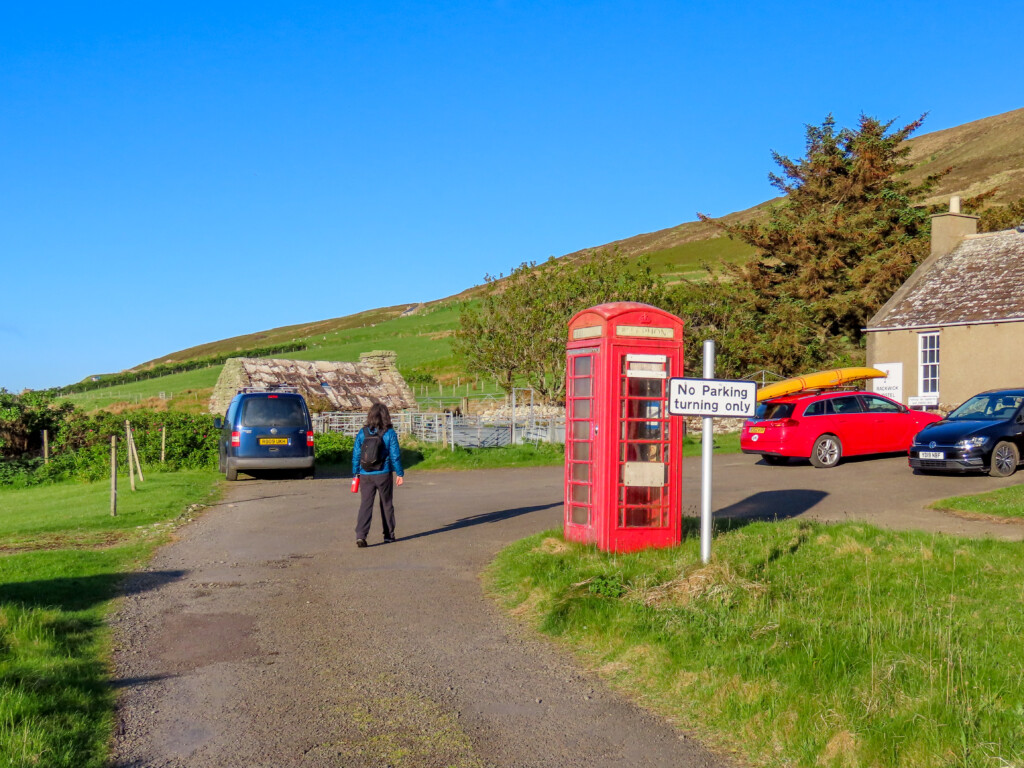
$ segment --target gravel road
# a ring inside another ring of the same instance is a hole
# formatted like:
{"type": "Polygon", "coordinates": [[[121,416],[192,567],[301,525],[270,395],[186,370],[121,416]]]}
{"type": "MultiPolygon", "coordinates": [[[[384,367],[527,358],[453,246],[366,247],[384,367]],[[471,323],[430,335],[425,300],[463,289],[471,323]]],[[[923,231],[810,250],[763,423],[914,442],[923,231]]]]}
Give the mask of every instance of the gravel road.
{"type": "Polygon", "coordinates": [[[137,575],[115,620],[116,672],[122,694],[114,756],[116,766],[268,766],[409,766],[722,766],[698,744],[606,688],[594,676],[581,672],[566,652],[526,635],[483,595],[478,574],[502,545],[560,523],[561,471],[547,468],[454,473],[411,473],[396,494],[398,543],[383,545],[377,519],[367,549],[354,547],[355,502],[345,479],[302,481],[246,481],[231,485],[226,500],[181,530],[179,540],[160,550],[147,572],[137,575]]]}
{"type": "MultiPolygon", "coordinates": [[[[410,474],[397,493],[398,543],[380,544],[380,521],[375,519],[370,548],[354,547],[355,501],[344,478],[299,481],[249,479],[230,485],[225,500],[179,531],[178,540],[159,551],[147,570],[134,576],[115,617],[115,682],[121,694],[114,764],[120,767],[328,766],[426,768],[445,766],[726,766],[691,738],[609,690],[594,676],[581,671],[566,652],[522,631],[483,595],[478,574],[502,546],[534,532],[561,525],[561,470],[555,468],[410,474]]],[[[1024,526],[970,521],[923,509],[928,500],[1011,485],[1016,479],[911,476],[903,458],[845,463],[829,471],[805,466],[769,467],[741,455],[715,458],[715,505],[720,515],[866,520],[880,525],[1021,539],[1024,526]]],[[[699,502],[699,460],[686,461],[684,509],[693,514],[699,502]]]]}

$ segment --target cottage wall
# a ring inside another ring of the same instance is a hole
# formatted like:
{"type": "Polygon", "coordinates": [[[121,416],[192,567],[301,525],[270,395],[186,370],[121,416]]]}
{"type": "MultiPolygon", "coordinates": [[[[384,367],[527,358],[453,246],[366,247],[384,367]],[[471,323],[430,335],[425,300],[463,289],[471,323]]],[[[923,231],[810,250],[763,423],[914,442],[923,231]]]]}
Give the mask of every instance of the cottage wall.
{"type": "Polygon", "coordinates": [[[919,395],[919,380],[918,337],[920,333],[939,331],[940,337],[939,402],[944,407],[954,407],[981,391],[997,388],[1024,387],[1024,321],[947,327],[942,328],[868,332],[867,337],[867,365],[873,366],[886,363],[903,362],[903,399],[919,395]]]}

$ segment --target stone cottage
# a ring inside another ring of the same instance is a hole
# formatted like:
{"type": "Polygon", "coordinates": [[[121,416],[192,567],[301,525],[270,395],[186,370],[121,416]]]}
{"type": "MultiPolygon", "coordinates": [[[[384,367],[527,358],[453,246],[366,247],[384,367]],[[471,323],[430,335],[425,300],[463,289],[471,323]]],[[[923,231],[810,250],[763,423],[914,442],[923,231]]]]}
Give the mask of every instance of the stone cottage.
{"type": "Polygon", "coordinates": [[[250,358],[232,358],[226,361],[211,398],[209,409],[214,414],[223,414],[235,393],[244,386],[261,388],[290,387],[297,389],[309,401],[324,398],[330,403],[332,410],[366,412],[374,403],[381,402],[394,412],[416,408],[415,397],[396,367],[396,353],[389,351],[375,351],[362,354],[358,363],[345,362],[250,358]]]}
{"type": "Polygon", "coordinates": [[[879,390],[908,404],[949,409],[987,388],[1024,387],[1024,227],[977,235],[977,217],[960,213],[960,198],[953,197],[948,212],[932,217],[931,254],[867,324],[867,364],[890,372],[879,390]]]}

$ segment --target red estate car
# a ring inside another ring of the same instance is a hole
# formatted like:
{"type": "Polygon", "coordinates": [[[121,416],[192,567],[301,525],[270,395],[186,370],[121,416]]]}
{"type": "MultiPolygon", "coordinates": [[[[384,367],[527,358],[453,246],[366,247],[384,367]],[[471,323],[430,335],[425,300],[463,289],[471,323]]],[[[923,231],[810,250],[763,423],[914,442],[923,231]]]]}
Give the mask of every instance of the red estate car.
{"type": "Polygon", "coordinates": [[[802,392],[773,398],[758,405],[756,417],[745,423],[741,438],[741,448],[744,453],[761,455],[768,464],[783,464],[791,457],[808,458],[815,467],[826,468],[836,466],[843,456],[848,456],[908,451],[915,434],[928,424],[939,421],[939,415],[909,409],[898,402],[877,394],[863,391],[832,391],[828,392],[802,392]]]}

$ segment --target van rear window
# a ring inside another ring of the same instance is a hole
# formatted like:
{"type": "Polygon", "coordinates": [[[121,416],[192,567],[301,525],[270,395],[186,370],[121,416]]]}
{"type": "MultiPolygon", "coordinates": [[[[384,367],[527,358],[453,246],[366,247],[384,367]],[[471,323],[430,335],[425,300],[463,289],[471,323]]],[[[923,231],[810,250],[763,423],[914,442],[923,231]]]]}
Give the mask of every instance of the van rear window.
{"type": "Polygon", "coordinates": [[[274,426],[279,427],[303,427],[307,425],[301,402],[296,398],[273,398],[257,397],[245,399],[241,417],[241,426],[248,427],[274,426]]]}
{"type": "Polygon", "coordinates": [[[794,407],[794,403],[763,403],[758,405],[755,414],[755,418],[760,419],[781,419],[790,417],[793,413],[794,407]]]}

